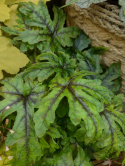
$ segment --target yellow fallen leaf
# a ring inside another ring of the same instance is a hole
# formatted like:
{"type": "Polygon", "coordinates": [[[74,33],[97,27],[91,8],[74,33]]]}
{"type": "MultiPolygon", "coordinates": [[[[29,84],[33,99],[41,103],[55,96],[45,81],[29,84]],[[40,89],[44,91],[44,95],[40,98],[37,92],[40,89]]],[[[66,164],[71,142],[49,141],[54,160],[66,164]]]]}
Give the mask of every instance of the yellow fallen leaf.
{"type": "Polygon", "coordinates": [[[40,1],[38,0],[15,0],[18,2],[16,3],[23,2],[32,2],[36,4],[40,1]]]}
{"type": "Polygon", "coordinates": [[[20,68],[24,67],[29,61],[25,54],[21,53],[20,50],[13,46],[10,42],[11,40],[5,37],[1,36],[0,39],[0,79],[4,78],[3,77],[2,69],[3,70],[7,72],[7,73],[14,74],[18,73],[20,68]]]}
{"type": "Polygon", "coordinates": [[[5,21],[4,24],[10,27],[14,26],[12,25],[17,25],[17,21],[16,23],[17,17],[17,9],[18,5],[12,5],[10,8],[10,19],[5,21]]]}
{"type": "Polygon", "coordinates": [[[10,16],[9,11],[10,11],[9,7],[7,7],[6,3],[5,5],[5,0],[0,0],[0,22],[4,22],[6,20],[10,18],[10,16]]]}
{"type": "MultiPolygon", "coordinates": [[[[2,31],[0,29],[0,36],[2,36],[2,31]]],[[[0,27],[1,29],[1,25],[0,23],[0,27]]]]}
{"type": "Polygon", "coordinates": [[[16,3],[17,0],[5,0],[5,4],[9,5],[12,4],[16,3]]]}
{"type": "Polygon", "coordinates": [[[51,1],[49,0],[42,0],[46,3],[47,1],[51,1]]]}
{"type": "MultiPolygon", "coordinates": [[[[38,0],[7,0],[4,2],[8,5],[21,2],[30,2],[30,1],[36,4],[40,1],[38,0]]],[[[45,1],[47,0],[43,0],[45,1]]]]}
{"type": "MultiPolygon", "coordinates": [[[[8,5],[21,2],[30,2],[30,1],[36,4],[40,1],[38,0],[5,0],[5,3],[8,5]]],[[[47,1],[51,1],[49,0],[42,0],[46,3],[47,1]]]]}

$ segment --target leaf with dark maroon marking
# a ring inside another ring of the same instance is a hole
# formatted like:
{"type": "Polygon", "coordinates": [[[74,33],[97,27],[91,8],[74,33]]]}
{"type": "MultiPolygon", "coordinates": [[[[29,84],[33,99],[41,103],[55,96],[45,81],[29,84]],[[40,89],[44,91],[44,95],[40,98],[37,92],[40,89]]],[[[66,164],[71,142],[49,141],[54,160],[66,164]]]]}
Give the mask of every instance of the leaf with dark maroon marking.
{"type": "Polygon", "coordinates": [[[35,161],[36,157],[40,156],[41,154],[41,149],[39,145],[38,141],[34,128],[33,116],[34,114],[34,108],[36,104],[39,100],[45,93],[45,87],[42,85],[38,83],[34,83],[29,80],[25,81],[20,77],[16,77],[12,79],[6,79],[1,82],[5,85],[1,87],[1,94],[5,99],[1,101],[0,102],[0,116],[3,119],[14,112],[17,112],[17,115],[16,120],[12,129],[14,132],[13,134],[9,133],[7,137],[6,142],[8,146],[15,145],[16,149],[14,153],[14,157],[13,159],[18,166],[27,166],[33,162],[35,161]]]}
{"type": "Polygon", "coordinates": [[[62,50],[62,48],[68,46],[72,46],[73,44],[72,38],[75,38],[80,32],[79,28],[75,27],[64,27],[66,17],[62,9],[60,9],[55,6],[53,8],[54,15],[54,19],[52,20],[49,13],[48,9],[45,3],[41,0],[40,0],[37,6],[35,4],[31,2],[25,3],[20,3],[19,7],[18,8],[18,15],[17,26],[13,28],[5,27],[2,29],[14,37],[14,44],[17,45],[21,45],[20,50],[24,52],[28,50],[29,45],[33,46],[34,44],[41,52],[51,51],[53,52],[59,50],[57,49],[62,50]],[[26,46],[24,49],[24,45],[27,45],[27,49],[26,46]],[[23,45],[21,44],[24,43],[23,45]]]}
{"type": "Polygon", "coordinates": [[[108,105],[111,101],[111,98],[107,89],[107,88],[101,86],[101,82],[98,80],[88,80],[81,78],[84,76],[89,73],[87,72],[82,73],[84,74],[76,74],[72,77],[65,77],[64,79],[60,77],[55,77],[50,84],[50,93],[45,97],[43,99],[38,111],[35,114],[34,119],[36,132],[39,137],[42,137],[46,132],[51,123],[53,123],[55,118],[55,112],[62,98],[65,96],[67,97],[69,105],[69,116],[71,121],[75,126],[81,123],[81,119],[85,122],[86,132],[86,141],[85,139],[86,144],[92,142],[101,136],[102,132],[102,127],[100,124],[101,117],[100,117],[99,113],[103,111],[104,107],[104,103],[108,105]]]}
{"type": "Polygon", "coordinates": [[[55,154],[53,158],[54,162],[54,164],[52,165],[57,166],[92,166],[92,162],[91,164],[90,159],[89,153],[88,155],[86,149],[82,150],[84,149],[81,147],[76,143],[77,144],[70,145],[66,145],[59,153],[55,154]],[[76,155],[75,160],[73,154],[75,153],[76,155]]]}
{"type": "Polygon", "coordinates": [[[59,165],[64,166],[74,166],[73,158],[72,153],[71,147],[69,146],[67,146],[63,148],[62,151],[54,156],[54,166],[61,166],[59,165]]]}
{"type": "Polygon", "coordinates": [[[33,65],[24,72],[23,75],[24,78],[31,78],[33,79],[37,77],[39,81],[43,81],[49,77],[54,74],[59,75],[62,77],[71,76],[74,72],[75,64],[75,60],[70,58],[69,55],[68,55],[63,52],[59,51],[58,54],[54,54],[54,53],[48,51],[48,52],[42,54],[38,56],[38,59],[42,62],[37,63],[33,65]]]}
{"type": "MultiPolygon", "coordinates": [[[[121,153],[120,152],[125,150],[125,117],[124,113],[120,112],[115,106],[113,108],[113,105],[111,105],[107,107],[104,111],[100,113],[101,117],[101,124],[103,127],[103,132],[102,136],[93,146],[96,151],[94,155],[95,155],[96,159],[104,159],[105,157],[109,158],[112,157],[112,154],[118,156],[116,155],[121,153]]],[[[121,96],[119,95],[118,94],[117,100],[121,100],[121,96]]],[[[118,107],[119,109],[119,106],[118,107]]]]}
{"type": "Polygon", "coordinates": [[[83,151],[83,148],[77,145],[78,147],[77,148],[77,152],[78,150],[77,156],[74,161],[74,166],[92,166],[93,165],[90,161],[89,163],[90,159],[89,154],[86,153],[88,152],[84,149],[83,151]]]}
{"type": "Polygon", "coordinates": [[[85,52],[80,53],[79,51],[76,56],[78,61],[77,66],[80,71],[85,70],[87,70],[93,72],[93,75],[88,76],[85,78],[90,79],[98,79],[102,81],[102,86],[104,86],[106,87],[115,94],[118,94],[121,86],[121,64],[120,62],[114,63],[109,67],[108,68],[104,68],[104,67],[101,63],[100,55],[106,51],[108,49],[104,47],[96,47],[94,46],[89,49],[84,51],[85,52]],[[95,73],[97,74],[94,74],[95,73]]]}
{"type": "Polygon", "coordinates": [[[57,88],[59,87],[56,88],[45,97],[43,99],[40,108],[39,106],[39,110],[35,113],[34,122],[36,123],[35,126],[36,132],[39,137],[42,137],[48,129],[51,123],[53,123],[55,118],[55,111],[57,108],[59,104],[59,103],[64,96],[63,92],[65,89],[65,87],[63,87],[59,88],[61,87],[57,88]]]}

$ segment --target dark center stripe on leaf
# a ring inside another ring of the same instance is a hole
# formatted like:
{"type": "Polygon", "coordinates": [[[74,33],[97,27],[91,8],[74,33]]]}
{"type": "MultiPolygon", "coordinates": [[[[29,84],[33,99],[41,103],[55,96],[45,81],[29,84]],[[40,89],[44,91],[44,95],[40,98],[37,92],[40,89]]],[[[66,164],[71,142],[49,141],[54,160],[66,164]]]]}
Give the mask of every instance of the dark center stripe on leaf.
{"type": "Polygon", "coordinates": [[[50,104],[50,105],[47,110],[45,114],[44,113],[43,122],[44,123],[45,118],[47,115],[49,111],[57,99],[59,97],[66,87],[62,87],[60,90],[53,99],[51,103],[50,104]]]}
{"type": "Polygon", "coordinates": [[[30,131],[29,119],[30,119],[29,111],[28,106],[29,108],[28,103],[28,101],[27,101],[25,102],[24,103],[24,117],[25,121],[24,119],[25,127],[25,141],[26,155],[27,163],[29,163],[28,160],[30,153],[29,141],[30,131]]]}
{"type": "Polygon", "coordinates": [[[11,103],[7,104],[1,111],[0,109],[0,113],[3,113],[8,105],[10,107],[16,104],[22,100],[22,96],[21,98],[19,98],[15,100],[11,103]]]}
{"type": "Polygon", "coordinates": [[[97,133],[98,129],[97,124],[93,116],[93,115],[88,107],[85,102],[74,93],[74,90],[70,85],[69,90],[71,93],[77,100],[82,106],[85,111],[86,111],[88,115],[92,120],[95,127],[95,135],[97,133]]]}
{"type": "Polygon", "coordinates": [[[110,119],[107,114],[105,110],[104,109],[103,114],[105,118],[108,123],[111,134],[111,141],[112,139],[111,144],[111,149],[114,143],[114,130],[110,121],[110,119]]]}

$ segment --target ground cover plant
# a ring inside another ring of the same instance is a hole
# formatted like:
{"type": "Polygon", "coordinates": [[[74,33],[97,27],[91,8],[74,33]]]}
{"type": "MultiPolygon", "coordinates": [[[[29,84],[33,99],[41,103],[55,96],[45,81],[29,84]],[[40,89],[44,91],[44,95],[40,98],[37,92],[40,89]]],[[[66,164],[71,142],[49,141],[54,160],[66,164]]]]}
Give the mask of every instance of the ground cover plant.
{"type": "Polygon", "coordinates": [[[1,165],[24,166],[65,166],[93,166],[92,160],[107,160],[107,158],[114,158],[119,156],[120,152],[125,150],[125,117],[123,113],[123,94],[118,94],[121,86],[121,81],[120,62],[112,65],[108,68],[100,63],[100,56],[108,49],[103,47],[92,47],[90,39],[79,29],[75,27],[64,27],[66,17],[62,10],[55,6],[53,8],[54,18],[51,18],[46,5],[42,0],[37,5],[31,2],[26,3],[22,2],[18,4],[17,11],[17,23],[14,27],[6,26],[2,26],[2,33],[11,39],[11,46],[18,50],[24,59],[25,63],[23,66],[18,66],[18,68],[24,67],[19,72],[11,73],[17,75],[7,75],[4,72],[5,78],[1,80],[0,95],[0,112],[1,144],[0,159],[1,165]]]}

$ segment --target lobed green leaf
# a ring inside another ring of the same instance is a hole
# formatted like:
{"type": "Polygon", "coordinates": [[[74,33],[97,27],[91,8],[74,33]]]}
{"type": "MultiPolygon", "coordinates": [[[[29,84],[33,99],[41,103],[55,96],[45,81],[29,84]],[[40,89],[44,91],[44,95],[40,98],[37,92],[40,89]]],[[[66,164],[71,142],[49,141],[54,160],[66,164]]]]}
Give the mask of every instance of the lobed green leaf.
{"type": "Polygon", "coordinates": [[[25,81],[19,76],[16,77],[10,80],[6,79],[1,82],[5,85],[1,87],[1,94],[5,99],[1,101],[0,102],[0,115],[3,119],[14,112],[17,112],[16,120],[12,129],[14,132],[13,134],[9,133],[7,137],[6,142],[8,146],[16,146],[15,151],[13,151],[14,155],[14,161],[20,166],[25,166],[30,164],[36,160],[36,157],[40,157],[41,155],[41,149],[38,142],[38,139],[35,132],[34,127],[33,117],[34,115],[34,109],[36,104],[39,100],[44,95],[46,91],[44,86],[40,84],[34,82],[34,83],[29,80],[25,81]]]}

